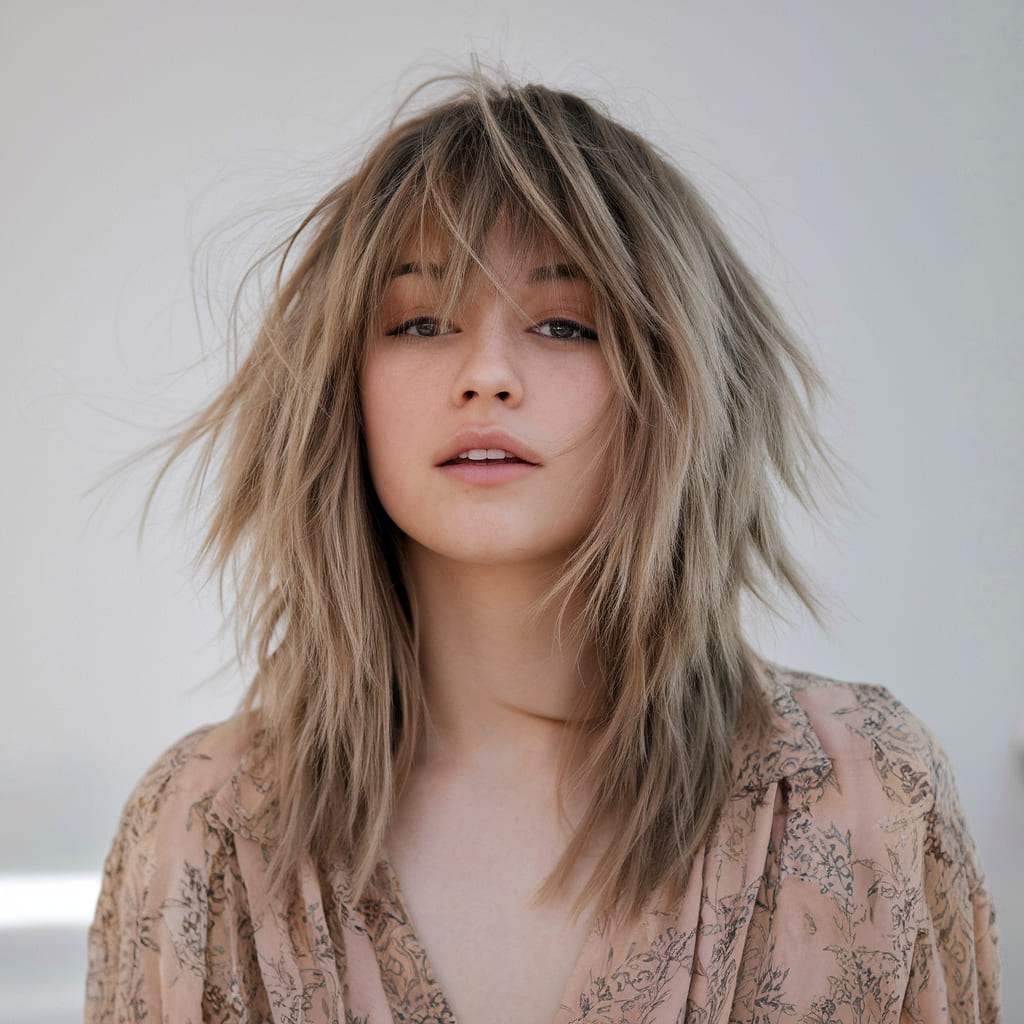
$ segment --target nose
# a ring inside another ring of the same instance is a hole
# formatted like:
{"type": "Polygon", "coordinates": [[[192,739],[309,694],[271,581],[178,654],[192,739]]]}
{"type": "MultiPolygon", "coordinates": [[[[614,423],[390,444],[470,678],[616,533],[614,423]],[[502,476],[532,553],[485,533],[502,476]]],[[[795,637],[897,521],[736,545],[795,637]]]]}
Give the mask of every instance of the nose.
{"type": "Polygon", "coordinates": [[[521,371],[517,362],[514,329],[495,318],[481,323],[475,329],[463,330],[461,338],[463,349],[453,383],[453,401],[460,407],[472,402],[482,405],[495,399],[511,409],[522,401],[524,391],[521,371]]]}

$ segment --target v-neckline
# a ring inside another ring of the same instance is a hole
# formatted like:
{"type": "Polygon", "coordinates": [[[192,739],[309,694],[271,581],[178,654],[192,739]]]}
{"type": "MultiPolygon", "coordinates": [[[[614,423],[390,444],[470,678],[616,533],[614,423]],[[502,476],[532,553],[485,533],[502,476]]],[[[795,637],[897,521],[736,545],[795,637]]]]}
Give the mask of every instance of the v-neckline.
{"type": "MultiPolygon", "coordinates": [[[[390,1008],[396,1021],[420,1024],[458,1024],[458,1020],[439,982],[428,953],[419,938],[398,875],[387,856],[379,861],[369,889],[359,904],[360,914],[365,924],[380,967],[381,979],[390,1008]]],[[[584,991],[580,976],[589,974],[589,965],[600,963],[608,946],[607,922],[599,916],[588,931],[566,980],[560,1000],[551,1018],[551,1024],[560,1024],[571,1019],[573,998],[584,991]]]]}
{"type": "Polygon", "coordinates": [[[428,955],[415,930],[399,879],[389,860],[385,857],[379,861],[369,889],[360,902],[361,916],[368,926],[368,931],[379,965],[382,984],[394,1019],[401,1022],[435,1022],[439,1024],[457,1024],[457,1020],[439,983],[428,955]]]}

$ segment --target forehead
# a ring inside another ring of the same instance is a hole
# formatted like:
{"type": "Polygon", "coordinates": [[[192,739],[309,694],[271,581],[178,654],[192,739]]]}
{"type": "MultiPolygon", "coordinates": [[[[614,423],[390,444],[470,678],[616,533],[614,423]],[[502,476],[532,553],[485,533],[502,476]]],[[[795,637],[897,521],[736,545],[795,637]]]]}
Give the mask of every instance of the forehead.
{"type": "Polygon", "coordinates": [[[425,232],[406,241],[398,250],[388,276],[391,281],[411,278],[446,290],[457,284],[457,292],[479,285],[481,276],[500,288],[535,287],[571,282],[577,285],[587,283],[581,269],[551,236],[515,233],[505,223],[498,223],[488,232],[479,251],[457,244],[437,231],[425,232]]]}

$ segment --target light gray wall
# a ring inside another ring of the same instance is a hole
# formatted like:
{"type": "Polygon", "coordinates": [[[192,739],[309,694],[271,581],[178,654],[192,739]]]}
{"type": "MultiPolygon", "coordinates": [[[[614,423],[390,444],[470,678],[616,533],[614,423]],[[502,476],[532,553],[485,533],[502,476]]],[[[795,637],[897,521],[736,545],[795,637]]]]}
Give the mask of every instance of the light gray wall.
{"type": "MultiPolygon", "coordinates": [[[[815,348],[836,392],[825,429],[853,473],[854,512],[829,514],[825,531],[794,520],[801,550],[837,608],[827,636],[802,618],[761,632],[780,660],[835,676],[885,683],[931,725],[949,750],[999,904],[1008,962],[1024,963],[1024,893],[1014,870],[1024,838],[1024,782],[1010,739],[1022,718],[1021,394],[1022,82],[1023,7],[1014,1],[807,3],[522,0],[508,13],[487,2],[387,3],[91,2],[0,7],[4,365],[2,401],[4,712],[0,719],[0,871],[97,870],[131,783],[161,748],[197,724],[225,716],[240,691],[231,669],[204,685],[228,656],[212,587],[199,591],[189,566],[189,529],[175,525],[172,501],[161,502],[140,551],[134,533],[147,475],[136,472],[90,493],[106,467],[192,408],[217,378],[218,363],[182,374],[201,355],[189,284],[192,260],[204,235],[227,219],[235,222],[212,249],[218,296],[282,210],[281,194],[311,195],[353,138],[362,138],[428,70],[476,52],[528,77],[595,92],[672,153],[701,183],[815,348]],[[268,205],[275,212],[253,229],[244,214],[268,205]]],[[[1024,988],[1011,970],[1006,1004],[1022,1005],[1024,988]]]]}

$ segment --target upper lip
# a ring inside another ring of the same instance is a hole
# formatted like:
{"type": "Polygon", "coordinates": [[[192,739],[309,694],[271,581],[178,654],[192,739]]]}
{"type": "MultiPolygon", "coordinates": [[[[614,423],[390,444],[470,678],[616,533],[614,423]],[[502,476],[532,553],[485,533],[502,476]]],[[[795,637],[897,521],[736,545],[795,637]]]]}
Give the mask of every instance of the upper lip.
{"type": "Polygon", "coordinates": [[[478,429],[465,429],[456,434],[445,446],[436,462],[439,466],[456,459],[463,453],[473,449],[500,449],[525,463],[540,464],[540,458],[530,447],[521,440],[500,429],[492,428],[480,428],[478,429]]]}

